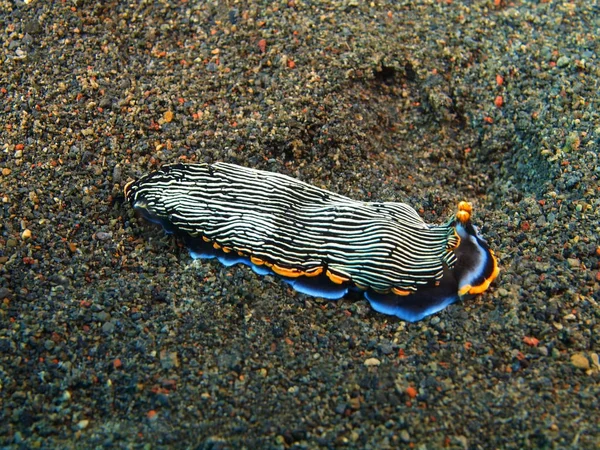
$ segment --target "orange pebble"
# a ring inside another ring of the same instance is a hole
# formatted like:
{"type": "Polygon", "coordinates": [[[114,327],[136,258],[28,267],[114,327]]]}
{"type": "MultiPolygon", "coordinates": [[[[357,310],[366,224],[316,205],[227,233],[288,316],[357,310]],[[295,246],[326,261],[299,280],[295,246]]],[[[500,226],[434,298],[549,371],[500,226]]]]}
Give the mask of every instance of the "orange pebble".
{"type": "Polygon", "coordinates": [[[538,346],[540,341],[536,338],[534,337],[524,336],[523,338],[523,342],[527,345],[529,346],[536,347],[538,346]]]}
{"type": "Polygon", "coordinates": [[[262,53],[265,53],[267,44],[267,42],[265,39],[261,39],[260,41],[259,39],[258,46],[259,48],[262,53]]]}

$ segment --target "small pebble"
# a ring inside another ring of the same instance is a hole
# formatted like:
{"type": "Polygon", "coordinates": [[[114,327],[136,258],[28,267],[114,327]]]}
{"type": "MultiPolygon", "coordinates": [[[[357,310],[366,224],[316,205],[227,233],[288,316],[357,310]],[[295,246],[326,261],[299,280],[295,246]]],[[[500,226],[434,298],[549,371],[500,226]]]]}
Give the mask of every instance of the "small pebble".
{"type": "Polygon", "coordinates": [[[571,356],[571,361],[573,365],[574,366],[580,369],[586,370],[590,368],[590,365],[589,361],[585,355],[581,353],[576,353],[571,356]]]}
{"type": "Polygon", "coordinates": [[[106,232],[100,231],[95,234],[97,240],[107,240],[113,237],[111,232],[106,232]]]}
{"type": "Polygon", "coordinates": [[[566,56],[561,56],[556,62],[557,67],[562,68],[563,68],[569,65],[570,61],[570,59],[566,56]]]}
{"type": "Polygon", "coordinates": [[[27,240],[31,238],[32,236],[32,234],[30,230],[29,229],[25,229],[22,233],[21,236],[23,240],[27,240]]]}
{"type": "Polygon", "coordinates": [[[358,410],[360,408],[360,404],[361,402],[359,397],[352,397],[349,402],[350,408],[354,410],[358,410]]]}
{"type": "Polygon", "coordinates": [[[385,342],[387,343],[382,343],[379,347],[381,352],[386,355],[393,353],[393,346],[389,343],[385,342]]]}
{"type": "Polygon", "coordinates": [[[379,366],[381,363],[379,359],[375,358],[368,358],[368,359],[364,361],[364,365],[368,367],[375,366],[379,366]]]}
{"type": "Polygon", "coordinates": [[[403,429],[400,433],[400,438],[402,441],[402,442],[406,443],[410,442],[410,435],[407,430],[403,429]]]}
{"type": "Polygon", "coordinates": [[[14,435],[13,440],[15,444],[21,444],[23,441],[23,437],[21,433],[22,432],[16,431],[14,435]]]}
{"type": "Polygon", "coordinates": [[[113,170],[113,183],[120,183],[122,180],[122,171],[121,166],[117,165],[116,164],[113,170]]]}
{"type": "Polygon", "coordinates": [[[177,352],[168,352],[163,349],[160,353],[160,364],[163,369],[169,369],[179,367],[179,360],[177,352]]]}
{"type": "Polygon", "coordinates": [[[103,333],[107,334],[111,334],[114,332],[115,326],[113,322],[107,322],[102,325],[102,329],[103,333]]]}
{"type": "Polygon", "coordinates": [[[501,287],[497,289],[497,292],[500,297],[507,297],[509,295],[509,291],[506,289],[502,287],[501,287]]]}
{"type": "Polygon", "coordinates": [[[335,412],[338,414],[343,414],[346,410],[346,403],[339,403],[335,408],[335,412]]]}

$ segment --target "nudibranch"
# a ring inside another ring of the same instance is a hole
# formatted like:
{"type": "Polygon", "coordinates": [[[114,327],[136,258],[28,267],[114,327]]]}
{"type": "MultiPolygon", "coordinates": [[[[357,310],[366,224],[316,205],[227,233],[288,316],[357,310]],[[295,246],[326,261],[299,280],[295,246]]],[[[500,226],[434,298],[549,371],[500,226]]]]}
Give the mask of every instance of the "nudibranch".
{"type": "Polygon", "coordinates": [[[127,201],[149,221],[160,224],[168,232],[182,237],[193,258],[216,258],[227,266],[241,263],[250,266],[258,275],[277,274],[299,292],[329,299],[340,299],[351,289],[360,289],[376,311],[410,321],[417,321],[444,308],[469,294],[478,294],[486,290],[500,272],[494,254],[471,221],[471,204],[459,202],[458,212],[442,225],[427,225],[414,209],[403,203],[358,201],[310,185],[285,175],[224,163],[209,164],[170,164],[127,184],[123,190],[127,201]]]}

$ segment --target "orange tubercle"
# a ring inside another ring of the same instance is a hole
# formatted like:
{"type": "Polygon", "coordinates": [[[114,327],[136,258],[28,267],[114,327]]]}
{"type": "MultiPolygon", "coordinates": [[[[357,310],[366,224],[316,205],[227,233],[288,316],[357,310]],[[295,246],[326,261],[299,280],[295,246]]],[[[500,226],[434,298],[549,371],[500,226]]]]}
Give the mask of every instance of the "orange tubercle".
{"type": "Polygon", "coordinates": [[[408,290],[406,290],[394,287],[390,290],[395,294],[401,296],[407,296],[413,293],[412,291],[408,290]]]}
{"type": "Polygon", "coordinates": [[[254,264],[258,266],[264,265],[265,263],[265,261],[259,258],[255,257],[251,256],[253,257],[250,257],[250,261],[254,264]]]}
{"type": "Polygon", "coordinates": [[[292,278],[296,278],[300,276],[304,275],[304,272],[300,270],[292,268],[287,268],[279,266],[275,264],[274,263],[271,267],[271,268],[275,273],[281,276],[292,278]]]}
{"type": "Polygon", "coordinates": [[[323,267],[315,267],[317,268],[310,269],[305,272],[304,273],[305,276],[310,277],[314,277],[320,275],[323,271],[323,267]]]}
{"type": "Polygon", "coordinates": [[[471,289],[473,289],[474,288],[470,285],[465,285],[464,287],[460,289],[458,293],[461,297],[467,294],[468,293],[470,293],[471,289]]]}
{"type": "Polygon", "coordinates": [[[345,282],[349,281],[349,278],[332,273],[329,269],[326,272],[327,277],[334,283],[337,284],[342,284],[345,282]]]}

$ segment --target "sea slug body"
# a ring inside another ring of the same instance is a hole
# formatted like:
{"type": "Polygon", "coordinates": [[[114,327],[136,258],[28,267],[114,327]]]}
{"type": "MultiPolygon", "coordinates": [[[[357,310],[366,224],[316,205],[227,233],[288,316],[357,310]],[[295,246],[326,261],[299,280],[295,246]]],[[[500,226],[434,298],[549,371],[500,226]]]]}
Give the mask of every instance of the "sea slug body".
{"type": "Polygon", "coordinates": [[[128,202],[149,221],[161,224],[166,231],[181,236],[195,258],[218,258],[225,266],[241,263],[251,266],[257,274],[278,274],[299,292],[331,299],[342,298],[351,288],[360,289],[375,310],[409,321],[416,321],[441,310],[465,296],[484,292],[498,274],[498,266],[493,253],[471,222],[471,205],[461,201],[456,214],[443,225],[427,225],[413,208],[403,203],[357,201],[310,185],[285,175],[224,163],[207,164],[170,164],[127,184],[124,190],[128,202]]]}

